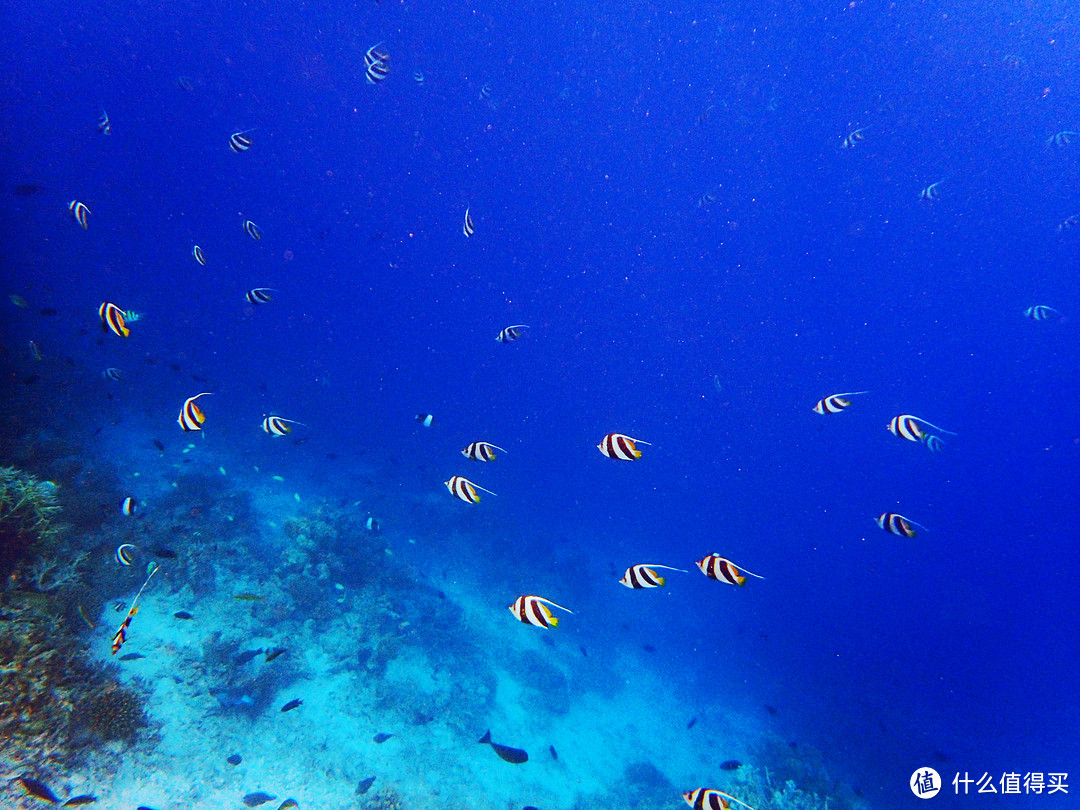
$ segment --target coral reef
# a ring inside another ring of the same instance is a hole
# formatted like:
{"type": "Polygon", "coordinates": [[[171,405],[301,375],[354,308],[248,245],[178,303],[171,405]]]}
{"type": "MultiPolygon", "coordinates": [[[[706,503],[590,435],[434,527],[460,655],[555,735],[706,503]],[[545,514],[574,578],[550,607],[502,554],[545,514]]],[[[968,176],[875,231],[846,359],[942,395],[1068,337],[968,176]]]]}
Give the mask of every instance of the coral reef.
{"type": "Polygon", "coordinates": [[[32,553],[34,546],[44,544],[58,537],[65,527],[59,522],[60,507],[57,501],[57,486],[51,482],[39,480],[34,476],[12,467],[1,467],[0,472],[0,575],[6,575],[22,560],[32,553]]]}
{"type": "Polygon", "coordinates": [[[114,741],[132,742],[140,729],[146,725],[142,696],[130,688],[113,683],[105,683],[84,694],[75,707],[73,715],[73,724],[80,732],[93,739],[109,742],[114,741]]]}

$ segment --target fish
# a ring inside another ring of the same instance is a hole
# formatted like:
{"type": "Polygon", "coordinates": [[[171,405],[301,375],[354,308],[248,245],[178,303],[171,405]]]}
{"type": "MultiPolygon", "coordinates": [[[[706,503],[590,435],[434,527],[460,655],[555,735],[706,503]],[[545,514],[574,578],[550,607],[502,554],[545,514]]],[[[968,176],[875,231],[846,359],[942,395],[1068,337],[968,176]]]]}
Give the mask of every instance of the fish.
{"type": "Polygon", "coordinates": [[[527,324],[519,324],[506,327],[497,334],[496,340],[501,343],[506,343],[514,341],[520,338],[522,334],[520,330],[530,328],[527,324]]]}
{"type": "Polygon", "coordinates": [[[714,789],[698,788],[683,794],[684,800],[695,810],[727,810],[730,806],[728,800],[734,801],[750,810],[754,810],[751,806],[722,791],[714,789]]]}
{"type": "Polygon", "coordinates": [[[182,620],[190,620],[194,618],[192,614],[186,611],[178,611],[174,613],[174,618],[182,620]]]}
{"type": "Polygon", "coordinates": [[[1071,144],[1074,138],[1080,136],[1080,132],[1070,131],[1061,131],[1049,137],[1045,142],[1047,148],[1053,147],[1060,148],[1071,144]]]}
{"type": "Polygon", "coordinates": [[[154,439],[152,443],[158,450],[163,452],[165,449],[165,445],[159,440],[154,439]]]}
{"type": "Polygon", "coordinates": [[[381,744],[394,736],[393,734],[380,732],[376,734],[373,738],[373,742],[377,744],[381,744]]]}
{"type": "Polygon", "coordinates": [[[418,69],[413,72],[412,76],[415,82],[420,85],[424,84],[425,78],[424,73],[418,69]]]}
{"type": "MultiPolygon", "coordinates": [[[[156,556],[163,559],[176,559],[178,556],[176,552],[170,548],[157,546],[151,552],[156,556]]],[[[150,564],[156,564],[155,562],[150,564]]]]}
{"type": "Polygon", "coordinates": [[[233,754],[226,758],[227,763],[234,766],[241,764],[242,760],[241,755],[237,754],[233,754]]]}
{"type": "Polygon", "coordinates": [[[433,421],[433,415],[428,413],[423,413],[415,415],[415,420],[421,424],[425,427],[430,427],[433,421]]]}
{"type": "Polygon", "coordinates": [[[97,126],[98,130],[104,135],[111,135],[111,123],[107,112],[102,108],[100,117],[97,126]]]}
{"type": "Polygon", "coordinates": [[[249,304],[258,305],[267,303],[273,300],[270,293],[278,291],[271,288],[256,287],[249,290],[245,293],[245,298],[249,304]]]}
{"type": "Polygon", "coordinates": [[[478,489],[495,496],[497,494],[476,484],[461,476],[454,476],[444,483],[452,495],[457,498],[468,503],[473,504],[478,503],[481,499],[476,489],[478,489]]]}
{"type": "Polygon", "coordinates": [[[485,462],[494,460],[497,456],[493,451],[498,450],[502,452],[506,452],[503,448],[484,441],[474,441],[461,451],[466,458],[485,462]]]}
{"type": "Polygon", "coordinates": [[[383,42],[379,42],[367,50],[365,54],[366,76],[367,82],[373,85],[377,84],[385,79],[389,71],[389,54],[379,49],[383,42]]]}
{"type": "Polygon", "coordinates": [[[926,530],[926,527],[910,519],[896,513],[886,512],[879,516],[875,521],[879,527],[888,532],[893,534],[909,538],[913,538],[917,535],[917,531],[912,526],[916,526],[920,529],[926,530]]]}
{"type": "Polygon", "coordinates": [[[925,444],[927,449],[934,453],[939,452],[944,448],[944,441],[937,435],[930,434],[926,436],[925,444]]]}
{"type": "Polygon", "coordinates": [[[629,588],[636,589],[655,588],[665,585],[665,578],[658,575],[654,569],[659,568],[687,573],[686,570],[658,564],[638,564],[627,568],[619,582],[629,588]]]}
{"type": "Polygon", "coordinates": [[[204,251],[200,246],[196,244],[193,247],[191,252],[196,261],[202,266],[206,266],[206,259],[204,251]]]}
{"type": "Polygon", "coordinates": [[[29,305],[27,301],[23,296],[16,294],[11,294],[9,297],[9,301],[18,308],[28,309],[29,305]]]}
{"type": "Polygon", "coordinates": [[[258,791],[247,794],[243,798],[243,803],[248,807],[255,807],[277,798],[275,795],[268,794],[262,791],[258,791]]]}
{"type": "Polygon", "coordinates": [[[299,806],[298,802],[293,798],[288,798],[279,805],[277,810],[289,810],[292,808],[298,808],[299,806]]]}
{"type": "Polygon", "coordinates": [[[77,200],[73,199],[69,204],[69,210],[72,217],[82,229],[88,230],[88,216],[92,213],[85,204],[77,200]]]}
{"type": "Polygon", "coordinates": [[[697,201],[697,207],[704,208],[715,202],[718,198],[714,193],[707,191],[701,195],[697,201]]]}
{"type": "Polygon", "coordinates": [[[205,420],[205,416],[201,410],[195,402],[195,400],[204,395],[211,395],[211,392],[203,392],[185,400],[177,420],[177,422],[185,432],[199,431],[203,429],[202,425],[205,420]]]}
{"type": "Polygon", "coordinates": [[[129,496],[130,497],[125,497],[121,503],[120,509],[122,514],[126,516],[131,516],[135,514],[136,508],[136,504],[133,498],[129,496]]]}
{"type": "Polygon", "coordinates": [[[1034,305],[1026,309],[1023,314],[1030,319],[1037,321],[1041,321],[1050,320],[1054,318],[1060,317],[1060,313],[1055,308],[1045,305],[1034,305]]]}
{"type": "Polygon", "coordinates": [[[697,721],[697,716],[693,716],[688,722],[686,726],[687,730],[689,730],[693,728],[697,721]]]}
{"type": "Polygon", "coordinates": [[[379,520],[374,517],[368,517],[365,523],[365,530],[370,533],[378,533],[381,528],[379,520]]]}
{"type": "Polygon", "coordinates": [[[126,325],[123,311],[113,303],[105,301],[99,306],[99,317],[101,318],[103,329],[111,330],[114,334],[125,338],[129,336],[130,330],[126,325]]]}
{"type": "Polygon", "coordinates": [[[182,90],[186,92],[192,92],[194,89],[194,81],[189,77],[181,75],[177,79],[177,86],[182,90]]]}
{"type": "Polygon", "coordinates": [[[118,660],[123,661],[129,661],[142,659],[146,657],[146,656],[140,653],[135,652],[129,653],[119,657],[118,660]]]}
{"type": "Polygon", "coordinates": [[[30,340],[28,344],[29,351],[32,358],[36,361],[41,361],[43,357],[40,350],[38,346],[34,340],[30,340]]]}
{"type": "Polygon", "coordinates": [[[483,86],[479,92],[479,100],[486,101],[490,100],[492,93],[492,88],[489,82],[483,86]]]}
{"type": "Polygon", "coordinates": [[[852,392],[830,395],[818,401],[812,410],[821,415],[838,413],[850,406],[851,402],[848,397],[869,393],[866,391],[852,392]]]}
{"type": "Polygon", "coordinates": [[[238,665],[242,665],[247,663],[257,656],[266,652],[262,647],[257,649],[249,650],[240,653],[234,657],[233,662],[238,665]]]}
{"type": "Polygon", "coordinates": [[[937,199],[939,195],[938,189],[943,181],[939,181],[929,185],[921,190],[920,195],[920,200],[931,202],[937,199]]]}
{"type": "Polygon", "coordinates": [[[115,552],[115,558],[118,563],[124,566],[130,566],[133,561],[133,557],[132,553],[137,549],[133,544],[125,543],[118,546],[115,552]]]}
{"type": "Polygon", "coordinates": [[[59,804],[59,798],[53,793],[49,787],[42,782],[26,776],[15,777],[27,794],[41,800],[54,804],[59,804]]]}
{"type": "Polygon", "coordinates": [[[289,651],[285,648],[277,647],[266,650],[265,661],[270,662],[289,651]]]}
{"type": "Polygon", "coordinates": [[[721,763],[718,767],[722,770],[727,770],[729,771],[736,770],[742,766],[741,762],[737,760],[729,760],[721,763]]]}
{"type": "Polygon", "coordinates": [[[102,377],[113,382],[120,381],[122,377],[122,373],[120,369],[114,367],[110,367],[103,370],[102,377]]]}
{"type": "Polygon", "coordinates": [[[638,443],[646,445],[650,443],[632,438],[624,434],[618,433],[611,433],[604,436],[597,448],[607,457],[620,460],[633,461],[641,458],[642,454],[636,447],[638,443]]]}
{"type": "Polygon", "coordinates": [[[929,434],[924,430],[924,426],[951,435],[957,434],[938,427],[924,420],[914,416],[905,414],[894,417],[887,426],[888,430],[896,436],[914,442],[924,442],[929,434]]]}
{"type": "Polygon", "coordinates": [[[254,130],[249,129],[235,132],[230,135],[229,140],[229,148],[235,153],[241,153],[247,151],[253,144],[253,140],[246,134],[254,130]]]}
{"type": "Polygon", "coordinates": [[[289,423],[302,425],[302,423],[276,416],[266,416],[262,423],[262,429],[268,434],[276,436],[284,436],[292,432],[289,423]]]}
{"type": "Polygon", "coordinates": [[[83,806],[97,802],[97,797],[89,794],[82,794],[68,799],[60,806],[65,807],[83,806]]]}
{"type": "Polygon", "coordinates": [[[263,597],[257,594],[248,592],[243,592],[233,596],[234,600],[242,601],[259,602],[263,601],[263,597]]]}
{"type": "Polygon", "coordinates": [[[547,599],[536,595],[523,595],[518,597],[512,605],[508,608],[520,622],[547,629],[558,626],[558,618],[553,615],[548,605],[558,608],[572,614],[573,611],[547,599]]]}
{"type": "Polygon", "coordinates": [[[464,221],[462,230],[466,238],[471,237],[474,233],[474,225],[470,213],[470,208],[467,207],[464,217],[464,221]]]}
{"type": "Polygon", "coordinates": [[[290,711],[299,707],[303,702],[301,699],[295,698],[283,705],[280,710],[282,713],[290,711]]]}
{"type": "Polygon", "coordinates": [[[695,563],[706,577],[718,581],[743,586],[747,578],[742,574],[747,574],[763,580],[764,577],[736,567],[732,562],[716,553],[714,553],[695,563]]]}
{"type": "Polygon", "coordinates": [[[1070,230],[1080,225],[1080,214],[1075,214],[1068,217],[1057,226],[1056,230],[1059,232],[1070,230]]]}
{"type": "Polygon", "coordinates": [[[528,753],[522,749],[515,748],[499,744],[492,741],[489,729],[478,742],[481,744],[489,744],[501,759],[512,764],[521,764],[528,761],[528,753]]]}
{"type": "Polygon", "coordinates": [[[373,784],[376,778],[375,776],[370,776],[360,781],[357,786],[355,793],[355,795],[362,795],[366,794],[373,784]]]}
{"type": "Polygon", "coordinates": [[[115,655],[127,639],[127,633],[133,618],[138,610],[138,599],[149,583],[154,574],[159,570],[157,565],[152,563],[148,568],[148,574],[146,579],[133,600],[132,605],[124,620],[112,638],[112,655],[115,655]]]}
{"type": "Polygon", "coordinates": [[[851,149],[859,142],[864,140],[866,128],[859,128],[849,133],[843,140],[841,144],[841,148],[851,149]]]}
{"type": "Polygon", "coordinates": [[[243,226],[244,231],[256,241],[261,240],[261,231],[255,223],[249,219],[244,221],[243,226]]]}

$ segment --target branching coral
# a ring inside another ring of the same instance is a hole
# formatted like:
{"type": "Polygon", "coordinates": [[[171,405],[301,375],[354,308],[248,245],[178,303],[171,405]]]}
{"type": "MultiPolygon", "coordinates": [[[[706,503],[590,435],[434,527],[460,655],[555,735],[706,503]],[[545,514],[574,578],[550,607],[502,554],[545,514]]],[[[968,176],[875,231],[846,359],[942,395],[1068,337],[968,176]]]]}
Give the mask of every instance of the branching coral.
{"type": "Polygon", "coordinates": [[[79,567],[88,559],[89,554],[85,552],[79,552],[71,559],[65,562],[61,562],[54,558],[40,558],[29,568],[29,576],[34,588],[40,592],[47,592],[61,589],[68,586],[76,584],[80,581],[79,567]]]}
{"type": "Polygon", "coordinates": [[[13,467],[1,467],[0,472],[0,533],[6,541],[12,539],[30,541],[35,539],[48,540],[62,529],[57,521],[60,510],[56,497],[57,485],[47,481],[42,481],[13,467]]]}

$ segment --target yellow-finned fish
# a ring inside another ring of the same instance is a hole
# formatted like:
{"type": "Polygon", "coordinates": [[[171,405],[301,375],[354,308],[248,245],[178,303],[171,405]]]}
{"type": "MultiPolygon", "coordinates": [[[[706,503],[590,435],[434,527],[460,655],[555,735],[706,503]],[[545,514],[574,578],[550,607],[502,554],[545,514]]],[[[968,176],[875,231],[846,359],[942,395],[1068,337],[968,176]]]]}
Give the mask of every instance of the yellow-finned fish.
{"type": "Polygon", "coordinates": [[[833,414],[838,413],[850,406],[851,402],[848,397],[869,393],[866,391],[852,392],[830,395],[818,401],[812,410],[819,414],[833,414]]]}
{"type": "Polygon", "coordinates": [[[687,573],[686,570],[658,564],[637,564],[628,568],[619,582],[628,588],[637,589],[644,589],[664,586],[666,579],[656,573],[657,568],[687,573]]]}
{"type": "Polygon", "coordinates": [[[884,530],[895,535],[903,536],[909,538],[913,538],[918,534],[914,527],[916,526],[920,529],[927,530],[926,527],[910,519],[896,513],[886,512],[874,520],[878,526],[884,530]]]}
{"type": "Polygon", "coordinates": [[[497,456],[493,451],[497,450],[502,452],[506,452],[503,448],[484,441],[476,441],[471,443],[460,452],[468,459],[486,462],[494,460],[497,456]]]}
{"type": "Polygon", "coordinates": [[[117,335],[125,338],[129,336],[130,330],[126,325],[123,311],[117,306],[109,302],[103,302],[99,308],[99,315],[102,321],[103,329],[108,329],[117,335]]]}
{"type": "Polygon", "coordinates": [[[195,401],[200,397],[206,395],[211,395],[211,392],[204,392],[191,397],[185,400],[179,415],[177,421],[180,426],[185,432],[198,431],[203,430],[202,425],[205,420],[205,416],[195,401]]]}
{"type": "Polygon", "coordinates": [[[476,484],[461,476],[454,476],[444,483],[449,491],[457,498],[468,503],[473,504],[478,503],[481,499],[477,491],[478,489],[492,495],[497,494],[476,484]]]}
{"type": "Polygon", "coordinates": [[[893,418],[888,425],[888,430],[898,437],[915,442],[924,442],[929,434],[923,427],[927,427],[951,435],[957,434],[938,427],[927,421],[912,415],[902,414],[893,418]]]}
{"type": "Polygon", "coordinates": [[[520,338],[523,333],[519,330],[531,328],[525,324],[518,324],[506,327],[499,332],[496,337],[497,342],[506,343],[514,341],[520,338]]]}
{"type": "Polygon", "coordinates": [[[1052,307],[1045,305],[1035,305],[1027,308],[1024,312],[1024,316],[1036,321],[1042,321],[1049,320],[1060,317],[1060,313],[1052,307]]]}
{"type": "Polygon", "coordinates": [[[751,806],[722,791],[715,789],[698,788],[683,794],[683,798],[693,810],[729,810],[730,806],[728,800],[734,801],[750,810],[755,810],[751,806]]]}
{"type": "Polygon", "coordinates": [[[245,296],[246,301],[253,305],[259,305],[271,302],[274,299],[270,293],[278,291],[271,288],[266,288],[258,287],[248,290],[245,296]]]}
{"type": "Polygon", "coordinates": [[[88,228],[88,216],[92,213],[85,204],[77,200],[72,200],[69,204],[69,211],[74,220],[86,231],[88,228]]]}
{"type": "Polygon", "coordinates": [[[262,429],[267,433],[276,436],[284,436],[292,432],[288,424],[293,424],[304,425],[294,420],[287,419],[277,416],[270,415],[265,417],[262,423],[262,429]]]}
{"type": "Polygon", "coordinates": [[[747,578],[742,574],[746,574],[763,580],[764,577],[735,566],[732,561],[714,553],[695,563],[704,575],[713,580],[741,586],[745,584],[747,578]]]}
{"type": "Polygon", "coordinates": [[[611,433],[604,436],[602,440],[596,447],[607,457],[620,460],[633,461],[641,458],[642,452],[636,448],[637,444],[649,445],[649,443],[641,440],[634,439],[624,434],[618,433],[611,433]]]}
{"type": "Polygon", "coordinates": [[[470,214],[470,208],[467,207],[464,217],[463,232],[466,238],[471,237],[475,231],[473,221],[470,214]]]}
{"type": "Polygon", "coordinates": [[[151,563],[147,578],[133,600],[132,605],[124,620],[112,639],[112,655],[115,655],[127,639],[127,632],[130,626],[132,620],[138,609],[137,601],[147,586],[150,580],[160,567],[155,563],[151,563]]]}
{"type": "Polygon", "coordinates": [[[547,606],[550,605],[572,614],[573,611],[545,598],[534,595],[523,595],[518,597],[509,609],[520,622],[547,629],[558,626],[558,620],[547,606]]]}
{"type": "Polygon", "coordinates": [[[253,144],[253,140],[247,135],[255,129],[248,129],[246,130],[238,131],[231,134],[229,140],[229,148],[235,153],[241,153],[250,149],[253,144]]]}

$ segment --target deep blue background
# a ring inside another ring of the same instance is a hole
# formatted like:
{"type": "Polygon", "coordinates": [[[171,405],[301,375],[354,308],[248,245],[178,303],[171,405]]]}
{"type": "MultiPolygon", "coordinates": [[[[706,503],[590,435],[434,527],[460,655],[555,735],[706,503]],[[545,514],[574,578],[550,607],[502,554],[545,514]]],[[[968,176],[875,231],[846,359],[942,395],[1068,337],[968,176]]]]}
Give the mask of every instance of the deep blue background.
{"type": "Polygon", "coordinates": [[[529,553],[507,582],[550,581],[588,615],[571,631],[592,645],[652,643],[658,665],[720,705],[778,707],[779,733],[815,744],[858,769],[870,797],[901,800],[908,772],[927,763],[942,771],[1077,770],[1077,484],[1080,467],[1077,235],[1054,228],[1080,209],[1080,146],[1044,149],[1047,136],[1080,126],[1080,30],[1064,3],[751,3],[737,5],[613,3],[385,3],[23,4],[0,11],[3,111],[1,224],[6,285],[58,319],[8,307],[3,337],[12,352],[33,336],[46,351],[72,357],[87,392],[75,409],[134,408],[160,416],[166,434],[182,398],[206,389],[207,426],[243,448],[264,412],[305,421],[311,441],[292,456],[349,492],[351,463],[379,464],[403,503],[461,472],[499,493],[461,524],[509,533],[529,553]],[[734,593],[693,574],[648,609],[605,579],[636,561],[686,566],[714,549],[769,577],[734,593]],[[938,456],[888,435],[884,425],[897,413],[913,413],[960,434],[938,456]],[[103,299],[146,314],[127,343],[97,342],[97,307],[103,299]],[[593,447],[610,430],[653,442],[636,466],[605,460],[593,447]],[[871,520],[886,509],[905,513],[932,529],[910,541],[882,533],[871,520]],[[374,88],[364,81],[363,51],[382,39],[392,59],[389,79],[374,88]],[[481,437],[510,450],[494,467],[467,466],[456,451],[481,437]],[[124,368],[130,384],[115,406],[92,393],[106,364],[124,368]],[[845,414],[820,418],[809,409],[825,394],[869,389],[845,414]],[[253,310],[242,298],[253,285],[279,289],[273,304],[253,310]],[[1062,322],[1033,323],[1021,313],[1036,302],[1062,311],[1062,322]],[[240,156],[227,150],[229,133],[253,127],[254,148],[240,156]],[[531,324],[523,340],[503,346],[493,336],[508,323],[531,324]],[[93,211],[85,233],[66,214],[73,197],[93,211]],[[919,189],[942,179],[940,200],[920,203],[919,189]],[[114,124],[109,138],[94,129],[102,106],[114,124]],[[849,151],[839,141],[860,126],[867,138],[849,151]],[[418,433],[414,413],[435,413],[432,431],[418,433]],[[477,232],[466,241],[460,229],[469,205],[477,232]],[[240,228],[248,217],[264,231],[255,243],[240,228]],[[27,198],[7,191],[27,182],[42,188],[27,198]],[[197,242],[209,258],[203,269],[189,255],[197,242]],[[177,88],[177,75],[194,79],[194,93],[177,88]]]}

